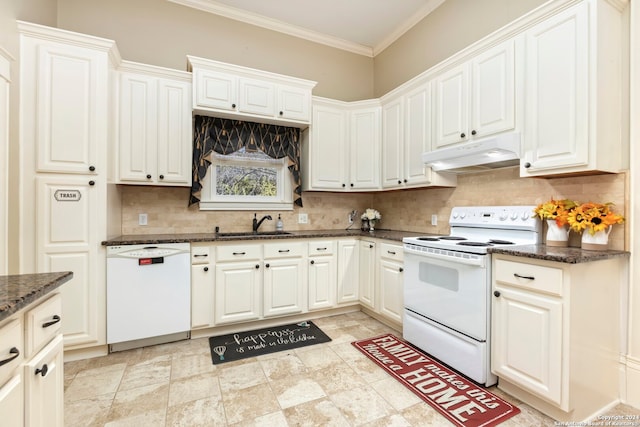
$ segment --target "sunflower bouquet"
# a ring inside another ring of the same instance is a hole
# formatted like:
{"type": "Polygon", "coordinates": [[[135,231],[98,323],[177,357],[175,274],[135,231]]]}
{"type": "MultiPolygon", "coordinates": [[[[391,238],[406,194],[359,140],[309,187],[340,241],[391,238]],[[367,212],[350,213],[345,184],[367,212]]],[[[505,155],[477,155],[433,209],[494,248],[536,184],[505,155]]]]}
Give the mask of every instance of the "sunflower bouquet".
{"type": "Polygon", "coordinates": [[[567,222],[572,230],[576,232],[582,232],[586,230],[592,235],[599,231],[607,230],[611,226],[615,224],[620,224],[624,222],[624,217],[611,211],[612,203],[598,203],[588,202],[575,207],[568,213],[567,222]]]}
{"type": "Polygon", "coordinates": [[[556,200],[552,198],[551,200],[540,204],[534,209],[534,214],[544,220],[555,220],[556,224],[561,227],[568,223],[568,218],[571,211],[578,205],[575,201],[568,199],[556,200]]]}

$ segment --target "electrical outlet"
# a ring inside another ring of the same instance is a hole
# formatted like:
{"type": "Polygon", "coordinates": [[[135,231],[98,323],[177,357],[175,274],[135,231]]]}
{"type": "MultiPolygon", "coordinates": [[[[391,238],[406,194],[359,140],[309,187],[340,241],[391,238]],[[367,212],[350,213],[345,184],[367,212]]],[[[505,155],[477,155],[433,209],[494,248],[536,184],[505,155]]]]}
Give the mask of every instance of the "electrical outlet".
{"type": "Polygon", "coordinates": [[[432,214],[431,217],[431,225],[433,226],[437,226],[437,216],[436,214],[432,214]]]}
{"type": "Polygon", "coordinates": [[[146,213],[142,213],[144,214],[139,214],[139,225],[144,226],[146,226],[148,222],[148,218],[146,213]]]}
{"type": "Polygon", "coordinates": [[[308,222],[308,214],[304,213],[299,213],[298,216],[298,223],[301,224],[307,224],[308,222]]]}

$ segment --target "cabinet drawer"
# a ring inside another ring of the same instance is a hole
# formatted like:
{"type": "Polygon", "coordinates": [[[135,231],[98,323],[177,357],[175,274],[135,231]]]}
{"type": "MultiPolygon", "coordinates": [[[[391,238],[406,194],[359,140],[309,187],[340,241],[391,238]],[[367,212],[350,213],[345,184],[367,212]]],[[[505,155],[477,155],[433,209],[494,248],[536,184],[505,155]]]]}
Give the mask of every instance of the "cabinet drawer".
{"type": "Polygon", "coordinates": [[[4,365],[0,366],[0,384],[4,383],[14,369],[23,361],[24,355],[24,349],[22,331],[22,323],[20,319],[14,319],[0,328],[0,362],[7,361],[4,365]]]}
{"type": "Polygon", "coordinates": [[[25,314],[25,339],[26,357],[29,357],[53,339],[61,331],[62,299],[60,294],[55,294],[25,314]]]}
{"type": "Polygon", "coordinates": [[[403,262],[403,250],[402,246],[385,243],[380,243],[380,257],[382,258],[399,261],[403,262]]]}
{"type": "Polygon", "coordinates": [[[334,244],[336,243],[333,241],[313,241],[309,242],[308,253],[309,256],[328,255],[332,255],[335,251],[334,244]]]}
{"type": "Polygon", "coordinates": [[[563,269],[525,263],[496,259],[495,266],[493,274],[496,282],[510,285],[521,288],[560,296],[562,295],[563,273],[563,269]]]}
{"type": "Polygon", "coordinates": [[[262,259],[261,249],[261,245],[236,245],[232,246],[219,246],[216,248],[217,254],[217,261],[234,261],[257,260],[262,259]]]}
{"type": "Polygon", "coordinates": [[[209,246],[197,246],[191,245],[191,264],[200,264],[209,263],[213,255],[213,249],[209,246]]]}
{"type": "Polygon", "coordinates": [[[302,257],[303,253],[303,243],[299,242],[287,241],[281,242],[264,244],[264,259],[274,258],[297,257],[302,257]]]}

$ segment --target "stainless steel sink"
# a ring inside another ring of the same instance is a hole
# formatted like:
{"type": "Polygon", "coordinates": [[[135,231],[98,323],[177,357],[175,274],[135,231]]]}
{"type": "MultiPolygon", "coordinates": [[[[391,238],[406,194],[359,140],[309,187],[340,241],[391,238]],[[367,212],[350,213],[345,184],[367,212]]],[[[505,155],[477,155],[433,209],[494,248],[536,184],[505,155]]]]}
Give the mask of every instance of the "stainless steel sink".
{"type": "Polygon", "coordinates": [[[239,237],[237,238],[244,237],[257,237],[266,236],[264,237],[273,236],[290,235],[293,233],[281,231],[265,231],[263,232],[236,232],[220,233],[216,233],[216,237],[239,237]]]}

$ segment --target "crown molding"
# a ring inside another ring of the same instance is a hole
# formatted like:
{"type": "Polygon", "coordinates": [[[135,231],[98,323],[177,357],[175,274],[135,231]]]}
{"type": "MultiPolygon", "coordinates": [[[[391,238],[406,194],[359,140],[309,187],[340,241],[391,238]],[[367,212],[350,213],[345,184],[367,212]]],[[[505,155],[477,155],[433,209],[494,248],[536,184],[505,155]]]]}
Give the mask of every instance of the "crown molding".
{"type": "Polygon", "coordinates": [[[361,55],[373,57],[373,48],[310,30],[257,14],[241,9],[222,4],[212,0],[167,0],[167,1],[211,13],[235,20],[293,36],[340,49],[361,55]]]}
{"type": "Polygon", "coordinates": [[[373,48],[373,56],[377,55],[392,44],[414,26],[447,0],[430,0],[425,6],[403,23],[373,48]]]}

